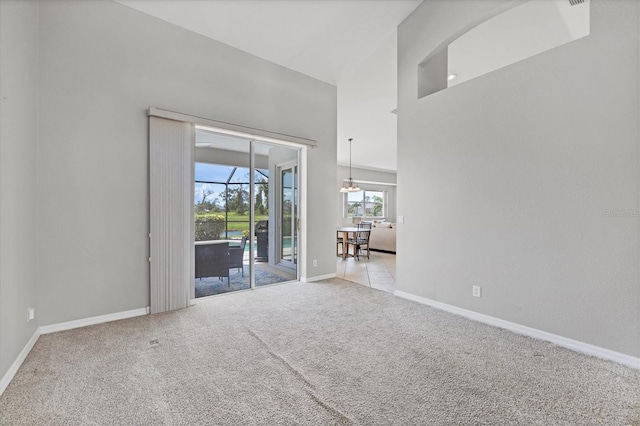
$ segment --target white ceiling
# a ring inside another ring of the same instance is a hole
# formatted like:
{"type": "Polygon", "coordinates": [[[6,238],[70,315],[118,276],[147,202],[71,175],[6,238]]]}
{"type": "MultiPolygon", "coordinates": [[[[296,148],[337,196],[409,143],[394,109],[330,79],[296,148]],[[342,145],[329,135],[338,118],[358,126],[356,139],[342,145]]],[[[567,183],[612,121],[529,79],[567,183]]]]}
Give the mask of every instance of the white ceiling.
{"type": "MultiPolygon", "coordinates": [[[[420,4],[422,0],[117,0],[122,4],[281,65],[339,87],[342,81],[352,76],[394,34],[399,24],[420,4]]],[[[367,140],[367,147],[383,150],[395,149],[396,142],[381,137],[380,140],[367,140]]],[[[377,103],[364,102],[362,115],[367,116],[367,108],[374,112],[377,103]]],[[[338,163],[349,163],[342,150],[338,150],[338,163]]],[[[388,169],[389,165],[377,165],[363,160],[361,164],[388,169]]],[[[350,137],[358,138],[357,129],[349,129],[350,137]]],[[[354,164],[359,164],[354,151],[354,164]]],[[[384,134],[394,133],[388,129],[384,134]]],[[[338,114],[339,124],[341,113],[339,109],[338,114]]]]}

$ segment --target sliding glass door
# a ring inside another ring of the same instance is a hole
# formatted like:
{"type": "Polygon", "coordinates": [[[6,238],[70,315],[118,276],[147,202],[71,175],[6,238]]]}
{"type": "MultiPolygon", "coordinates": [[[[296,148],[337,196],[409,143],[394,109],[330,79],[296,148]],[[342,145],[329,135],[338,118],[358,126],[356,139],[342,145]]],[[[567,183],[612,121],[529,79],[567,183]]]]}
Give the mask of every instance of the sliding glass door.
{"type": "Polygon", "coordinates": [[[269,175],[269,181],[268,185],[256,178],[255,183],[255,191],[254,216],[260,220],[256,220],[256,237],[255,266],[256,286],[294,280],[298,279],[298,274],[296,258],[298,249],[297,232],[295,228],[298,221],[297,195],[298,181],[298,164],[299,150],[288,147],[260,142],[254,142],[255,164],[268,165],[269,175]]]}
{"type": "Polygon", "coordinates": [[[259,286],[298,279],[297,263],[298,165],[299,150],[281,145],[264,143],[217,133],[213,130],[196,127],[194,199],[195,257],[195,271],[194,282],[196,298],[252,288],[259,286]]]}
{"type": "Polygon", "coordinates": [[[291,269],[295,269],[297,264],[297,214],[298,208],[297,161],[291,161],[277,167],[280,186],[278,201],[278,207],[281,213],[278,231],[278,257],[280,265],[291,269]]]}
{"type": "Polygon", "coordinates": [[[218,134],[196,127],[195,143],[194,194],[194,285],[196,298],[247,289],[251,288],[251,274],[249,261],[251,224],[250,219],[250,191],[251,187],[250,170],[250,140],[218,134]]]}

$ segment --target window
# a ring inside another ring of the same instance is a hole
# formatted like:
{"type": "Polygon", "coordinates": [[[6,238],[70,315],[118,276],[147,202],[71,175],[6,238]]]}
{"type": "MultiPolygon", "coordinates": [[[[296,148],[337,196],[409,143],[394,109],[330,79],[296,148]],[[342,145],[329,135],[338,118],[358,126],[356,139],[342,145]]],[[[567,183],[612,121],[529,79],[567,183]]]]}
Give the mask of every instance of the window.
{"type": "Polygon", "coordinates": [[[385,217],[387,209],[386,206],[387,200],[386,191],[362,190],[362,191],[347,193],[344,194],[344,206],[345,218],[350,218],[356,216],[374,218],[385,217]]]}

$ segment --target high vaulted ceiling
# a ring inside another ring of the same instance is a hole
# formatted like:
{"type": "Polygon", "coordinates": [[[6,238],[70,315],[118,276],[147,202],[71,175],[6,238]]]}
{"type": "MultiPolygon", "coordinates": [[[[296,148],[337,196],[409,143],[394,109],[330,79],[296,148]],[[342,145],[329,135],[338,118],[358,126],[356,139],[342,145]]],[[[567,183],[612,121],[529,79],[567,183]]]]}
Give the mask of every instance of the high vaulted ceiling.
{"type": "MultiPolygon", "coordinates": [[[[148,14],[315,78],[340,87],[341,82],[354,74],[395,32],[398,25],[420,4],[422,0],[118,0],[123,4],[148,14]]],[[[369,148],[379,146],[380,153],[395,147],[395,140],[368,141],[369,148]]],[[[349,158],[344,158],[344,151],[339,150],[338,163],[347,163],[349,158]]],[[[377,107],[366,102],[362,109],[377,107]]],[[[354,163],[359,163],[354,155],[354,163]]]]}

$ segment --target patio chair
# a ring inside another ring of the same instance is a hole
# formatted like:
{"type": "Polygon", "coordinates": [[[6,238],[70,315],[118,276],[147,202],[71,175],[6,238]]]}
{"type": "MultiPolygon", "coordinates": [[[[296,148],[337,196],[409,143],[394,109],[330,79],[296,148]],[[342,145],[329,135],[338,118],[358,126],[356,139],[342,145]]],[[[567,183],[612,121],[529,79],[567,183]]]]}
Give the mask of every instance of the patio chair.
{"type": "Polygon", "coordinates": [[[218,277],[222,280],[225,276],[230,287],[229,276],[229,242],[223,243],[217,243],[198,245],[195,246],[195,278],[218,277]]]}
{"type": "Polygon", "coordinates": [[[233,246],[228,248],[229,254],[229,268],[237,268],[241,269],[242,276],[244,276],[244,270],[243,268],[244,264],[243,260],[247,238],[243,236],[240,246],[238,247],[233,246]]]}

